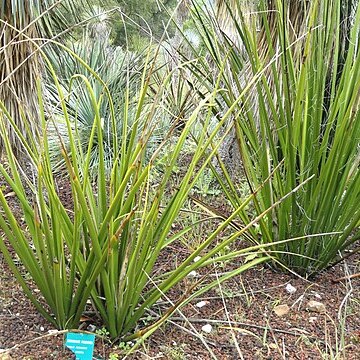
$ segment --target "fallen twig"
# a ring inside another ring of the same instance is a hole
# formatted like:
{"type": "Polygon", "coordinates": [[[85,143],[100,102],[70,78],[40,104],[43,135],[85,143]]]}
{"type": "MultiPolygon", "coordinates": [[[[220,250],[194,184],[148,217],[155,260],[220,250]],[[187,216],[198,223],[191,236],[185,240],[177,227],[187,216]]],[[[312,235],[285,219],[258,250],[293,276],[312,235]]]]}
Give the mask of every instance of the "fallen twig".
{"type": "Polygon", "coordinates": [[[360,273],[355,273],[357,274],[354,274],[342,277],[336,279],[332,279],[333,284],[334,283],[337,283],[342,281],[345,280],[349,280],[355,278],[360,277],[360,273]]]}

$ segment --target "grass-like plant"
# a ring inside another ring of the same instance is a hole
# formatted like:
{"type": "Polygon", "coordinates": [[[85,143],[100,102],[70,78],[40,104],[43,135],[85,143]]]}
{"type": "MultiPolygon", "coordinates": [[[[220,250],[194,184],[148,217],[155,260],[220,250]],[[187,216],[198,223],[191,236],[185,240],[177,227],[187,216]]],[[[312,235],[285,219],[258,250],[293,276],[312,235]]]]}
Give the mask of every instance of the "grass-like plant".
{"type": "Polygon", "coordinates": [[[0,165],[0,172],[16,196],[21,210],[12,207],[7,197],[0,188],[0,226],[5,236],[0,238],[0,250],[27,295],[42,315],[59,328],[73,328],[77,326],[86,303],[89,297],[112,337],[138,338],[153,331],[176,310],[180,304],[252,266],[267,261],[269,257],[261,251],[262,245],[227,254],[226,259],[252,254],[244,264],[202,287],[191,295],[193,288],[186,289],[177,303],[166,311],[160,320],[134,333],[142,316],[165,293],[184,279],[190,272],[223,260],[219,253],[265,215],[270,208],[243,227],[233,233],[225,232],[247,203],[242,204],[228,219],[222,219],[214,232],[204,235],[204,239],[194,252],[166,274],[155,274],[154,268],[166,247],[189,230],[191,226],[176,234],[172,234],[172,227],[191,189],[216,150],[209,154],[208,148],[226,117],[219,124],[208,137],[205,132],[198,138],[198,146],[188,164],[178,188],[172,188],[172,173],[193,124],[201,117],[205,123],[211,122],[214,93],[210,94],[194,109],[185,124],[161,174],[157,173],[156,182],[152,181],[158,150],[154,153],[149,161],[144,161],[147,142],[153,130],[158,109],[162,110],[163,93],[171,80],[171,74],[164,74],[163,83],[149,105],[146,100],[154,66],[150,52],[145,62],[135,113],[129,111],[130,95],[126,92],[122,103],[123,123],[121,130],[122,143],[117,136],[116,107],[107,86],[90,66],[70,50],[62,47],[80,62],[103,87],[103,96],[98,98],[91,81],[85,75],[75,74],[71,78],[81,80],[91,102],[93,122],[88,145],[85,150],[74,133],[69,108],[69,94],[64,92],[49,62],[69,140],[68,148],[59,140],[68,175],[68,186],[71,191],[71,203],[64,203],[53,172],[49,147],[48,126],[55,126],[59,114],[46,120],[41,87],[38,83],[39,106],[42,122],[42,139],[39,149],[28,143],[1,101],[0,122],[1,135],[5,144],[8,165],[0,165]],[[11,148],[4,123],[4,117],[8,120],[22,143],[35,170],[35,183],[26,180],[11,148]],[[116,150],[108,178],[105,161],[104,130],[101,119],[102,99],[106,96],[110,109],[110,121],[114,127],[112,145],[116,150]],[[95,182],[91,167],[91,155],[95,139],[97,139],[99,157],[95,182]],[[41,298],[33,294],[34,285],[40,290],[41,298]],[[23,269],[17,266],[16,255],[20,259],[23,269]]]}
{"type": "MultiPolygon", "coordinates": [[[[239,153],[246,179],[253,193],[269,176],[276,167],[280,169],[256,196],[253,205],[255,213],[260,213],[273,205],[274,201],[306,179],[312,178],[304,187],[277,207],[261,220],[259,242],[266,243],[301,236],[300,240],[281,244],[271,248],[277,253],[276,258],[288,267],[304,275],[312,275],[334,263],[344,250],[359,239],[360,199],[360,116],[359,112],[360,76],[360,55],[359,48],[360,8],[357,1],[342,1],[338,0],[285,2],[281,1],[260,1],[252,11],[244,10],[242,1],[221,1],[220,25],[211,10],[195,6],[192,13],[206,51],[206,57],[200,57],[192,67],[193,74],[202,81],[206,91],[212,91],[216,80],[214,73],[220,74],[222,91],[217,102],[221,112],[231,111],[234,127],[233,146],[239,153]],[[314,234],[327,234],[314,237],[308,237],[314,234]]],[[[237,189],[238,182],[229,176],[226,166],[226,153],[218,157],[222,171],[215,171],[230,202],[236,208],[242,203],[237,189]]],[[[242,214],[241,219],[247,222],[247,214],[242,214]]],[[[214,111],[216,117],[220,111],[214,111]]]]}

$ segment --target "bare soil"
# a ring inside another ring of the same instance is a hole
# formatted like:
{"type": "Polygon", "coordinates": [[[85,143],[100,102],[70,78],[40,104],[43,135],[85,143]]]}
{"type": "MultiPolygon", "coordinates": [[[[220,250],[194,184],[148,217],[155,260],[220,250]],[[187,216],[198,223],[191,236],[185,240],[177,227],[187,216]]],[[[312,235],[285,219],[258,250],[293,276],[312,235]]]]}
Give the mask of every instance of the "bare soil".
{"type": "MultiPolygon", "coordinates": [[[[177,313],[128,358],[135,359],[211,359],[209,347],[218,359],[267,359],[330,359],[334,358],[354,360],[359,359],[360,349],[360,278],[333,283],[333,280],[351,273],[358,273],[360,269],[360,258],[355,256],[345,265],[340,265],[323,273],[311,282],[285,274],[275,272],[265,266],[259,266],[226,283],[219,289],[208,294],[202,299],[197,299],[180,310],[182,314],[177,313]],[[326,313],[309,312],[306,308],[309,300],[317,300],[326,306],[326,313]],[[280,317],[273,310],[275,306],[285,304],[290,307],[289,313],[280,317]],[[212,325],[212,331],[208,334],[201,330],[206,323],[212,325]],[[292,295],[287,292],[286,287],[289,283],[297,289],[292,295]],[[195,305],[202,300],[207,304],[201,308],[195,305]]],[[[63,348],[64,334],[56,335],[51,333],[54,329],[42,318],[24,295],[4,261],[0,257],[0,349],[13,349],[8,352],[9,359],[69,359],[73,358],[70,352],[63,348]]],[[[95,359],[110,359],[110,354],[118,354],[119,359],[126,357],[124,349],[99,337],[96,341],[95,359]]],[[[94,323],[101,330],[98,320],[90,317],[81,325],[85,328],[94,323]]],[[[169,304],[165,301],[150,315],[154,318],[159,310],[168,308],[169,304]]],[[[176,262],[177,252],[173,251],[173,261],[176,262]]],[[[0,352],[0,360],[6,358],[0,352]]],[[[181,289],[177,289],[176,293],[181,294],[181,289]]]]}

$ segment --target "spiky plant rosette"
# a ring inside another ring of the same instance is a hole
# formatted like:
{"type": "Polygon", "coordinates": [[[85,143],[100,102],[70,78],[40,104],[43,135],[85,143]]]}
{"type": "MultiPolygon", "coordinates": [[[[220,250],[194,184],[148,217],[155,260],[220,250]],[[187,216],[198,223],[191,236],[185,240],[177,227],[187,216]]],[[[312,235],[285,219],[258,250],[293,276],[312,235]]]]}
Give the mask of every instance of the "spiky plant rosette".
{"type": "MultiPolygon", "coordinates": [[[[196,7],[192,13],[204,45],[208,50],[206,57],[200,57],[196,65],[191,67],[194,75],[202,78],[204,74],[216,74],[206,77],[204,93],[211,91],[217,80],[224,90],[219,93],[217,114],[231,111],[234,128],[228,147],[219,152],[218,160],[221,166],[215,170],[231,204],[236,208],[242,203],[236,187],[241,185],[241,180],[229,177],[229,170],[234,164],[227,165],[231,149],[237,153],[237,163],[243,170],[252,193],[267,179],[272,178],[256,196],[252,206],[258,214],[270,206],[281,194],[286,193],[306,179],[311,179],[302,189],[284,202],[260,222],[260,237],[253,231],[253,239],[265,243],[292,238],[300,239],[272,248],[277,258],[288,267],[304,275],[312,275],[338,261],[342,253],[360,237],[357,227],[360,219],[360,182],[359,159],[360,129],[359,96],[360,57],[359,46],[360,8],[357,0],[343,2],[338,0],[318,1],[260,1],[255,3],[254,20],[250,20],[242,1],[223,1],[218,14],[223,19],[202,20],[210,14],[196,7]],[[220,27],[226,23],[230,33],[220,27]],[[272,176],[274,169],[280,170],[272,176]]],[[[246,222],[247,217],[244,213],[240,219],[246,222]]]]}
{"type": "MultiPolygon", "coordinates": [[[[88,146],[95,117],[91,99],[81,77],[86,76],[100,105],[101,125],[103,129],[103,142],[106,167],[110,169],[112,163],[116,157],[118,149],[114,148],[114,136],[118,140],[123,132],[122,126],[124,114],[123,110],[127,92],[130,96],[130,100],[135,97],[140,80],[144,57],[140,54],[136,54],[122,50],[120,47],[114,47],[108,44],[104,44],[101,39],[93,38],[85,34],[83,38],[72,45],[72,51],[76,54],[101,77],[111,91],[116,113],[115,121],[111,119],[108,99],[103,96],[103,85],[89,73],[83,65],[69,53],[63,52],[60,57],[56,52],[50,52],[52,63],[59,77],[59,82],[63,89],[73,129],[85,152],[88,146]]],[[[66,127],[62,118],[60,105],[54,93],[56,87],[50,82],[47,86],[47,97],[51,105],[50,116],[54,115],[58,120],[54,123],[49,125],[49,131],[54,171],[63,171],[65,164],[59,153],[59,143],[63,142],[68,149],[69,143],[66,127]]],[[[99,146],[96,134],[93,141],[90,164],[95,174],[99,161],[99,146]]],[[[130,103],[129,111],[135,112],[135,108],[130,103]]],[[[132,126],[131,122],[126,126],[132,126]]]]}

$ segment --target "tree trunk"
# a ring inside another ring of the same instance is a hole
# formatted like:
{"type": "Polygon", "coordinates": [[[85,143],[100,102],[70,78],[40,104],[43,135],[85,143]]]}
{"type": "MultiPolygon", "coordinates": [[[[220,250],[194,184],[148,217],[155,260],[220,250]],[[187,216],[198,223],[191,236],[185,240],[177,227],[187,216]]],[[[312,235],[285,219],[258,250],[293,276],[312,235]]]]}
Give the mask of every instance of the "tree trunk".
{"type": "MultiPolygon", "coordinates": [[[[29,2],[25,0],[24,4],[23,13],[15,16],[12,12],[11,4],[11,0],[5,0],[0,26],[0,100],[8,111],[13,121],[21,134],[29,141],[36,140],[39,121],[38,100],[36,85],[37,80],[41,77],[42,65],[38,52],[36,51],[37,47],[31,40],[33,38],[38,38],[38,32],[35,24],[31,24],[32,19],[29,2]]],[[[17,133],[4,113],[0,109],[0,120],[3,124],[7,135],[13,147],[15,154],[19,155],[23,149],[17,133]]],[[[1,140],[0,146],[2,150],[4,144],[1,140]]]]}

